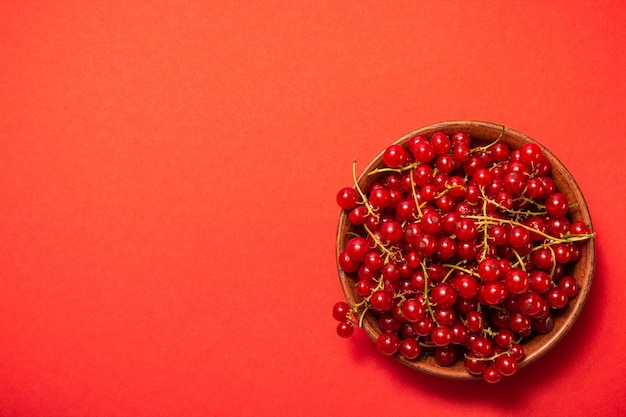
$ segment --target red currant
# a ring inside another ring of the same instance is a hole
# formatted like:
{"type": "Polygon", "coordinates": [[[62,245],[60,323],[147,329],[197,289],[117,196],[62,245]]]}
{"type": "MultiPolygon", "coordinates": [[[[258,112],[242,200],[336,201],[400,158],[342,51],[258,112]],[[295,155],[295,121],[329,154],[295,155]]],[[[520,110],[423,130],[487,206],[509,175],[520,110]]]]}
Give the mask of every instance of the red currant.
{"type": "Polygon", "coordinates": [[[336,200],[338,205],[343,209],[348,210],[352,209],[356,206],[358,199],[358,195],[357,191],[353,188],[349,187],[345,187],[338,192],[336,200]]]}
{"type": "Polygon", "coordinates": [[[385,331],[378,337],[376,345],[378,350],[382,353],[386,355],[393,355],[397,353],[400,347],[400,341],[399,337],[395,332],[389,331],[385,331]]]}
{"type": "Polygon", "coordinates": [[[408,153],[403,146],[396,144],[387,147],[383,154],[383,160],[386,165],[391,168],[399,168],[406,164],[409,157],[408,153]]]}

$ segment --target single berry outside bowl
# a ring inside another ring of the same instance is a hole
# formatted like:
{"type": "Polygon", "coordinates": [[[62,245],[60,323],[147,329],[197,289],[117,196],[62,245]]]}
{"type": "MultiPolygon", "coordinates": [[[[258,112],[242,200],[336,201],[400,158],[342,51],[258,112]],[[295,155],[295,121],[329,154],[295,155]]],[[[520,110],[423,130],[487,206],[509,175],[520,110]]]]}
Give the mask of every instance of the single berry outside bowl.
{"type": "MultiPolygon", "coordinates": [[[[593,230],[589,210],[580,188],[568,170],[545,146],[524,134],[501,125],[478,121],[447,121],[426,126],[406,134],[392,143],[404,146],[417,135],[429,137],[440,131],[450,137],[458,132],[465,132],[471,137],[472,147],[487,145],[497,140],[508,145],[511,150],[518,149],[528,143],[537,144],[551,164],[551,176],[558,190],[567,197],[570,205],[569,216],[572,222],[581,221],[593,230]]],[[[575,278],[579,288],[578,292],[558,314],[554,314],[554,326],[550,332],[543,334],[534,334],[521,340],[525,356],[519,363],[519,369],[527,366],[539,359],[557,344],[572,327],[580,314],[591,289],[595,260],[595,240],[591,238],[580,243],[580,256],[567,273],[575,278]]],[[[393,356],[402,363],[416,370],[435,376],[463,380],[480,378],[469,373],[465,368],[463,358],[448,366],[438,365],[432,354],[422,355],[412,361],[396,352],[393,356]]],[[[353,237],[356,227],[350,222],[347,210],[342,210],[339,219],[336,236],[336,260],[346,247],[348,240],[353,237]]],[[[347,304],[352,308],[364,299],[355,291],[356,273],[345,273],[338,262],[339,279],[347,304]]],[[[374,170],[386,167],[383,161],[384,149],[367,165],[356,179],[357,189],[364,190],[376,177],[367,174],[374,170]]],[[[362,328],[375,344],[382,332],[377,318],[371,310],[365,312],[360,320],[362,328]]]]}

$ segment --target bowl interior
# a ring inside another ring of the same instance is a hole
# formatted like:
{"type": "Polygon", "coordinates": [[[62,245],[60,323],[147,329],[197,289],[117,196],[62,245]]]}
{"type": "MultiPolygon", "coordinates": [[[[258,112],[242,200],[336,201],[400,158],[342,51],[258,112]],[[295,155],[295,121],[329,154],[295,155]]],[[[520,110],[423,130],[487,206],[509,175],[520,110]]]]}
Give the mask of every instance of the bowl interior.
{"type": "MultiPolygon", "coordinates": [[[[519,132],[493,123],[473,121],[448,121],[427,126],[409,133],[393,142],[399,144],[405,144],[409,139],[418,134],[424,134],[430,137],[434,133],[440,131],[450,136],[459,131],[463,131],[469,134],[472,140],[472,146],[490,143],[502,135],[500,140],[508,144],[511,149],[516,149],[529,142],[538,144],[551,163],[551,175],[560,191],[567,196],[570,202],[575,204],[570,211],[571,220],[580,220],[592,227],[589,211],[581,190],[565,166],[542,144],[519,132]]],[[[581,312],[590,290],[594,270],[595,256],[595,239],[589,239],[581,245],[581,256],[570,272],[576,279],[580,286],[579,294],[569,301],[568,305],[555,316],[554,328],[550,333],[528,337],[524,342],[525,357],[519,364],[520,369],[538,359],[559,342],[572,326],[581,312]]],[[[462,361],[457,361],[453,366],[445,367],[438,366],[431,355],[423,356],[412,362],[396,354],[396,359],[410,367],[429,374],[456,379],[475,379],[464,368],[462,361]]],[[[338,268],[340,283],[347,301],[352,307],[361,299],[355,292],[355,278],[338,268]]],[[[336,256],[345,248],[349,234],[353,229],[344,210],[340,215],[336,238],[336,256]]],[[[366,313],[363,329],[374,342],[381,332],[376,319],[372,314],[366,313]]],[[[381,151],[365,168],[357,180],[360,187],[364,189],[368,180],[367,173],[383,165],[381,151]]]]}

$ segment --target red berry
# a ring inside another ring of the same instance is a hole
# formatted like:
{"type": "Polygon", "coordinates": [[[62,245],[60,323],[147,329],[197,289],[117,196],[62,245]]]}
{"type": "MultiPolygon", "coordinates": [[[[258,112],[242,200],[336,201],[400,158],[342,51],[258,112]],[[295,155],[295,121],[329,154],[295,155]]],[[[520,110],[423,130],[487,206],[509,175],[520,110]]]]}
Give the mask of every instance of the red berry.
{"type": "Polygon", "coordinates": [[[347,244],[345,249],[347,254],[351,259],[355,261],[362,262],[369,250],[369,246],[367,240],[362,237],[358,236],[349,240],[347,244]]]}
{"type": "Polygon", "coordinates": [[[486,282],[479,292],[478,296],[481,303],[493,306],[501,304],[505,299],[507,295],[507,291],[505,286],[503,282],[499,281],[486,282]]]}
{"type": "Polygon", "coordinates": [[[452,341],[452,333],[451,329],[447,326],[437,326],[432,330],[431,335],[430,334],[432,343],[436,346],[445,346],[449,345],[452,341]]]}
{"type": "Polygon", "coordinates": [[[529,276],[524,270],[515,268],[517,269],[512,269],[507,272],[504,279],[504,282],[508,293],[515,295],[521,294],[525,292],[529,289],[529,276]]]}
{"type": "Polygon", "coordinates": [[[434,357],[437,364],[441,366],[450,366],[456,361],[457,357],[457,353],[456,348],[452,345],[446,345],[448,346],[437,347],[434,352],[434,357]]]}
{"type": "Polygon", "coordinates": [[[511,376],[515,374],[518,368],[518,363],[515,358],[508,354],[503,355],[499,356],[494,360],[494,365],[497,370],[504,376],[511,376]]]}
{"type": "Polygon", "coordinates": [[[348,273],[352,273],[357,271],[360,265],[360,263],[349,256],[345,250],[339,254],[338,261],[339,266],[344,272],[348,273]]]}
{"type": "Polygon", "coordinates": [[[480,277],[484,282],[488,282],[495,281],[499,279],[501,275],[500,264],[498,260],[494,258],[487,258],[479,263],[478,268],[478,273],[480,277]]]}
{"type": "Polygon", "coordinates": [[[383,161],[388,167],[393,168],[399,168],[406,164],[409,157],[408,153],[402,146],[397,144],[393,144],[386,148],[383,154],[383,161]]]}
{"type": "Polygon", "coordinates": [[[457,223],[455,229],[455,233],[457,238],[464,241],[468,241],[473,240],[477,233],[477,227],[475,222],[473,219],[465,218],[461,218],[457,223]]]}
{"type": "Polygon", "coordinates": [[[535,164],[539,162],[543,156],[542,149],[536,144],[532,143],[528,143],[523,145],[520,149],[520,160],[528,165],[535,164]]]}
{"type": "Polygon", "coordinates": [[[346,321],[350,312],[350,308],[348,304],[345,302],[337,302],[333,307],[333,318],[338,321],[346,321]]]}
{"type": "Polygon", "coordinates": [[[478,376],[482,376],[484,371],[489,364],[489,362],[484,360],[478,356],[474,352],[470,352],[465,355],[464,362],[465,369],[467,370],[470,375],[478,376]]]}
{"type": "Polygon", "coordinates": [[[450,150],[451,146],[451,142],[448,136],[442,132],[435,132],[432,136],[430,141],[436,154],[445,154],[450,150]]]}
{"type": "Polygon", "coordinates": [[[529,289],[539,294],[543,294],[549,290],[552,280],[547,272],[539,270],[532,270],[529,276],[529,289]]]}
{"type": "Polygon", "coordinates": [[[557,286],[550,289],[544,296],[547,303],[550,308],[555,309],[562,309],[567,305],[568,297],[564,290],[557,286]]]}
{"type": "Polygon", "coordinates": [[[416,339],[410,338],[406,338],[401,341],[399,348],[399,353],[405,358],[411,360],[416,359],[420,355],[421,351],[421,347],[416,339]]]}
{"type": "Polygon", "coordinates": [[[411,145],[410,149],[416,161],[423,163],[429,162],[435,157],[435,153],[433,145],[429,141],[425,140],[421,140],[411,145]]]}
{"type": "Polygon", "coordinates": [[[531,322],[530,318],[526,315],[521,313],[512,313],[509,317],[508,323],[511,330],[520,336],[527,336],[532,330],[531,326],[531,322]]]}
{"type": "Polygon", "coordinates": [[[453,286],[447,283],[437,283],[432,289],[430,293],[431,302],[438,307],[444,308],[451,307],[454,305],[457,299],[457,293],[453,286]]]}
{"type": "Polygon", "coordinates": [[[473,277],[469,275],[462,275],[452,280],[452,283],[456,288],[460,297],[462,297],[466,299],[470,299],[475,297],[478,291],[478,284],[477,280],[473,277]]]}
{"type": "Polygon", "coordinates": [[[576,296],[579,291],[579,287],[577,282],[575,278],[571,275],[567,275],[560,278],[558,282],[558,287],[566,294],[568,298],[572,298],[576,296]]]}
{"type": "Polygon", "coordinates": [[[337,195],[336,200],[338,205],[343,209],[348,210],[352,209],[356,206],[358,199],[358,195],[357,191],[353,188],[349,187],[345,187],[340,190],[337,195]]]}
{"type": "Polygon", "coordinates": [[[474,332],[479,332],[483,330],[484,325],[485,321],[483,316],[481,312],[476,311],[472,311],[467,313],[465,318],[466,320],[466,325],[469,331],[474,332]]]}
{"type": "Polygon", "coordinates": [[[426,311],[426,309],[422,303],[415,298],[412,298],[407,300],[402,303],[402,313],[406,320],[412,323],[416,322],[424,318],[426,311]]]}
{"type": "Polygon", "coordinates": [[[536,316],[542,312],[545,301],[540,295],[534,292],[530,291],[521,295],[517,298],[516,305],[519,311],[524,314],[532,317],[536,316]]]}
{"type": "Polygon", "coordinates": [[[549,195],[546,199],[545,204],[545,208],[549,216],[563,216],[568,213],[569,209],[569,203],[567,197],[561,193],[556,192],[549,195]]]}
{"type": "Polygon", "coordinates": [[[336,331],[339,336],[343,338],[347,338],[351,336],[354,332],[354,327],[352,323],[345,321],[341,321],[343,322],[339,322],[337,326],[336,331]]]}
{"type": "Polygon", "coordinates": [[[382,353],[386,355],[393,355],[397,353],[399,349],[400,345],[400,340],[398,336],[395,332],[389,331],[385,331],[378,337],[376,345],[378,350],[382,353]]]}
{"type": "Polygon", "coordinates": [[[390,311],[393,306],[393,296],[390,292],[379,290],[372,294],[370,301],[372,307],[377,311],[381,312],[390,311]]]}
{"type": "Polygon", "coordinates": [[[547,314],[542,317],[538,318],[534,318],[532,321],[532,326],[534,331],[541,334],[549,333],[553,329],[554,325],[554,319],[551,314],[547,314]]]}

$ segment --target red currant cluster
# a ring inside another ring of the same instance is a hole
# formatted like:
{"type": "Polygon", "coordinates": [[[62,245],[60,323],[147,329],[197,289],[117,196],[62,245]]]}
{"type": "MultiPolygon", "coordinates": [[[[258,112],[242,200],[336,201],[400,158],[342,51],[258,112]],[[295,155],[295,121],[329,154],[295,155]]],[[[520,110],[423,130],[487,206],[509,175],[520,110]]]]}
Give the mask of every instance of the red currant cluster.
{"type": "Polygon", "coordinates": [[[342,337],[352,336],[355,326],[362,327],[366,314],[375,316],[380,330],[376,346],[385,355],[399,355],[408,360],[415,360],[424,355],[432,355],[439,366],[449,366],[462,359],[468,373],[492,383],[515,373],[524,355],[524,339],[532,335],[547,333],[553,329],[555,317],[579,291],[578,283],[571,273],[571,267],[581,256],[581,242],[593,237],[590,227],[581,221],[571,221],[569,199],[558,190],[551,176],[551,164],[537,144],[527,143],[515,150],[499,139],[479,146],[463,131],[450,136],[438,131],[431,136],[417,135],[405,142],[388,146],[381,157],[384,165],[369,172],[367,185],[359,186],[353,165],[354,186],[341,189],[337,195],[337,203],[345,211],[351,224],[349,234],[337,260],[339,268],[354,281],[357,302],[352,306],[342,300],[334,305],[333,316],[338,322],[337,333],[342,337]]]}

